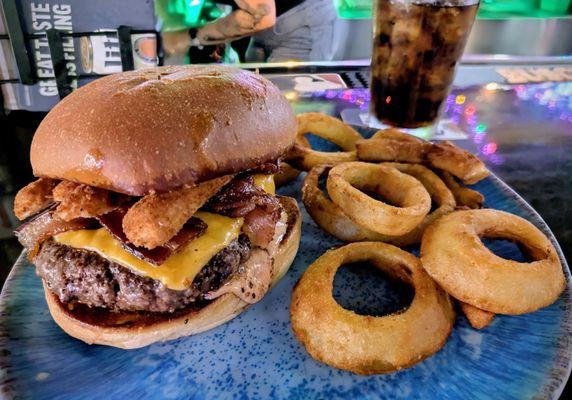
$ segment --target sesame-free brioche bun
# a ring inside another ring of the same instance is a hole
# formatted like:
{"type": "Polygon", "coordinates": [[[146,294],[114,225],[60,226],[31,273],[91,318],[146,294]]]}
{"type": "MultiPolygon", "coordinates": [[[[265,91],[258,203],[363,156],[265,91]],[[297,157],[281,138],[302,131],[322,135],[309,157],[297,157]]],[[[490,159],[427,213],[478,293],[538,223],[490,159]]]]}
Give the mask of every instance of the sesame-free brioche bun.
{"type": "MultiPolygon", "coordinates": [[[[171,314],[165,314],[114,312],[91,308],[77,304],[71,309],[65,305],[44,284],[45,297],[51,314],[55,322],[68,334],[89,344],[101,344],[126,349],[139,348],[155,343],[195,334],[211,329],[228,321],[238,315],[250,305],[231,293],[225,294],[209,303],[202,308],[184,309],[171,314]]],[[[275,252],[269,255],[273,258],[273,273],[271,287],[275,285],[287,272],[297,253],[301,232],[301,215],[295,199],[286,197],[278,197],[287,215],[287,230],[275,252]]]]}
{"type": "Polygon", "coordinates": [[[224,66],[168,66],[121,73],[101,78],[76,90],[55,106],[38,127],[31,146],[31,162],[35,176],[73,181],[135,196],[168,191],[223,175],[243,171],[280,158],[293,144],[296,132],[296,120],[288,102],[270,81],[252,72],[224,66]]]}

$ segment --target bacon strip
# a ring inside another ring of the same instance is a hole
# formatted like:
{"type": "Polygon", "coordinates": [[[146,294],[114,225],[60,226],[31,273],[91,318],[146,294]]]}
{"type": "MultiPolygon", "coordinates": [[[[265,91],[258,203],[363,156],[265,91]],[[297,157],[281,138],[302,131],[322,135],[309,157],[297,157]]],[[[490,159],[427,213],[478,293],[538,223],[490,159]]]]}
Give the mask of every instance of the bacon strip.
{"type": "Polygon", "coordinates": [[[111,211],[116,208],[119,204],[127,199],[127,197],[107,190],[69,181],[62,181],[53,189],[53,196],[54,200],[60,203],[56,210],[57,216],[65,221],[69,221],[78,218],[96,217],[111,211]]]}
{"type": "Polygon", "coordinates": [[[136,246],[153,249],[166,243],[181,230],[184,225],[201,206],[231,180],[233,176],[225,176],[204,182],[196,186],[160,194],[153,194],[145,196],[131,207],[126,213],[122,223],[123,229],[128,240],[136,246]]]}
{"type": "Polygon", "coordinates": [[[52,195],[52,191],[59,181],[48,178],[39,178],[39,179],[29,184],[20,190],[16,195],[14,205],[14,213],[21,221],[47,208],[54,200],[52,195]]]}
{"type": "Polygon", "coordinates": [[[256,303],[265,295],[269,288],[272,280],[273,269],[273,261],[265,250],[257,249],[253,249],[249,258],[242,266],[240,272],[235,275],[226,283],[217,290],[210,292],[205,295],[205,299],[212,300],[227,293],[232,293],[244,301],[250,304],[256,303]]]}
{"type": "Polygon", "coordinates": [[[106,230],[120,242],[123,248],[136,257],[158,266],[164,263],[170,256],[179,251],[192,240],[202,235],[208,226],[200,219],[194,217],[188,220],[183,227],[178,233],[162,246],[155,247],[153,250],[135,246],[129,242],[122,228],[122,222],[124,217],[128,210],[128,206],[123,206],[112,211],[97,218],[100,223],[106,228],[106,230]]]}
{"type": "Polygon", "coordinates": [[[15,234],[19,241],[28,251],[29,260],[33,259],[39,249],[41,243],[52,236],[66,231],[92,228],[96,225],[95,220],[91,219],[80,218],[70,221],[64,221],[57,217],[53,206],[29,221],[20,226],[15,232],[15,234]]]}
{"type": "Polygon", "coordinates": [[[277,198],[265,192],[261,189],[255,186],[252,176],[247,176],[239,179],[235,179],[205,205],[205,209],[221,214],[233,217],[244,217],[244,224],[242,230],[249,238],[253,245],[265,248],[269,244],[273,237],[277,222],[280,218],[281,207],[277,198]]]}

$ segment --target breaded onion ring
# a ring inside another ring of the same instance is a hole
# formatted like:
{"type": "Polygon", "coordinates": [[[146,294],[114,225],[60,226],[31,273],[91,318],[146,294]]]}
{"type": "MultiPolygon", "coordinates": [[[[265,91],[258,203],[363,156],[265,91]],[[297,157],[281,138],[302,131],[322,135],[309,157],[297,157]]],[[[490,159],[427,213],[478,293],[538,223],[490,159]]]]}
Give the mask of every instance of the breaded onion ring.
{"type": "Polygon", "coordinates": [[[459,206],[464,206],[473,209],[477,209],[481,208],[484,202],[485,198],[481,193],[475,190],[466,187],[461,184],[449,173],[445,171],[441,171],[439,174],[443,181],[452,192],[458,207],[459,206]]]}
{"type": "Polygon", "coordinates": [[[428,149],[432,145],[427,142],[408,141],[400,139],[387,138],[383,137],[366,139],[356,142],[357,155],[359,160],[378,162],[389,161],[415,163],[421,163],[425,161],[428,149]]]}
{"type": "Polygon", "coordinates": [[[31,216],[46,208],[54,201],[52,193],[53,189],[60,182],[56,180],[48,178],[40,178],[22,188],[16,195],[14,201],[14,213],[18,219],[22,220],[31,216]]]}
{"type": "Polygon", "coordinates": [[[219,178],[213,179],[192,187],[159,194],[151,194],[144,197],[132,206],[125,215],[122,223],[123,229],[129,241],[135,245],[151,249],[164,244],[181,230],[183,226],[203,204],[219,191],[222,187],[231,181],[232,176],[224,176],[219,178]]]}
{"type": "Polygon", "coordinates": [[[280,168],[278,173],[274,174],[274,180],[276,187],[280,187],[285,185],[296,179],[301,172],[301,171],[293,167],[286,162],[280,162],[280,168]]]}
{"type": "Polygon", "coordinates": [[[327,190],[333,202],[340,207],[345,214],[356,223],[373,231],[386,235],[398,236],[410,232],[420,224],[429,212],[431,205],[431,199],[427,191],[418,180],[391,167],[361,162],[348,162],[336,166],[330,171],[327,182],[327,190]],[[375,193],[398,205],[398,207],[376,200],[360,190],[375,193]]]}
{"type": "Polygon", "coordinates": [[[406,133],[394,128],[388,128],[380,130],[370,137],[373,139],[391,139],[399,141],[422,143],[424,142],[424,140],[412,135],[406,133]]]}
{"type": "Polygon", "coordinates": [[[496,314],[475,307],[463,302],[459,302],[460,308],[472,327],[479,330],[484,328],[491,324],[496,314]]]}
{"type": "Polygon", "coordinates": [[[488,176],[489,172],[483,162],[474,155],[448,141],[444,141],[437,144],[433,144],[430,148],[427,154],[427,163],[433,167],[441,169],[448,172],[462,180],[466,184],[474,184],[488,176]]]}
{"type": "Polygon", "coordinates": [[[108,190],[69,181],[62,181],[53,189],[53,196],[54,200],[60,203],[57,207],[54,215],[65,221],[70,221],[77,218],[85,218],[96,217],[107,213],[115,209],[125,196],[108,191],[108,190]]]}
{"type": "Polygon", "coordinates": [[[391,166],[417,179],[424,185],[432,200],[438,207],[432,212],[414,229],[410,232],[400,236],[384,235],[359,226],[346,216],[340,208],[330,200],[326,196],[319,188],[319,179],[327,175],[332,166],[323,165],[314,167],[307,175],[302,186],[302,200],[308,213],[322,229],[339,239],[348,242],[365,241],[381,241],[393,244],[401,247],[420,242],[423,231],[434,220],[453,211],[455,207],[455,202],[451,193],[440,179],[431,171],[420,165],[388,163],[386,165],[391,166]]]}
{"type": "Polygon", "coordinates": [[[327,175],[333,166],[331,165],[317,165],[308,172],[302,187],[302,201],[306,209],[315,222],[323,229],[330,234],[339,239],[347,242],[370,241],[383,241],[387,236],[359,226],[346,216],[341,209],[329,199],[326,196],[319,187],[319,180],[327,175]]]}
{"type": "Polygon", "coordinates": [[[467,184],[473,184],[487,177],[489,173],[483,162],[474,155],[448,141],[437,143],[426,142],[407,134],[394,130],[377,132],[372,138],[360,140],[355,143],[358,160],[376,162],[391,161],[413,163],[421,163],[444,170],[457,177],[467,184]],[[405,139],[408,135],[413,139],[405,139]]]}
{"type": "Polygon", "coordinates": [[[298,129],[296,143],[293,149],[288,155],[286,159],[293,166],[304,171],[308,171],[316,165],[323,164],[335,164],[343,162],[357,160],[355,142],[363,138],[358,132],[338,119],[322,113],[305,113],[297,116],[298,124],[298,129]],[[325,152],[313,150],[304,135],[309,133],[314,134],[324,139],[334,143],[344,150],[339,152],[325,152]]]}
{"type": "Polygon", "coordinates": [[[438,220],[427,228],[422,238],[421,257],[424,268],[452,297],[478,308],[497,314],[521,314],[531,312],[552,304],[564,289],[565,281],[561,263],[554,247],[548,238],[531,223],[520,217],[501,211],[488,209],[456,211],[438,220]],[[518,262],[502,258],[492,253],[481,241],[481,237],[506,239],[518,242],[533,259],[533,262],[518,262]]]}
{"type": "Polygon", "coordinates": [[[411,254],[391,245],[377,242],[361,242],[347,245],[327,252],[310,265],[294,288],[290,311],[291,322],[295,335],[312,357],[331,366],[361,374],[372,374],[387,373],[409,367],[432,355],[442,347],[451,332],[455,317],[453,306],[449,296],[426,274],[417,258],[411,254]],[[400,312],[378,317],[359,315],[340,306],[332,296],[334,278],[340,265],[366,260],[392,277],[412,285],[415,290],[414,298],[408,308],[400,312]]]}

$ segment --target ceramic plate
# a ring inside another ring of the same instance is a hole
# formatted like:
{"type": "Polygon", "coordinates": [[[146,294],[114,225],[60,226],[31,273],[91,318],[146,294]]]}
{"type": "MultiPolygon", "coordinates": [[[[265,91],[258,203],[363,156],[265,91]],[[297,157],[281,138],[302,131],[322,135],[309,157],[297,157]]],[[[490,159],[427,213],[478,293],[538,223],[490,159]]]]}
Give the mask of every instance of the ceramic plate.
{"type": "MultiPolygon", "coordinates": [[[[288,313],[292,288],[308,265],[326,250],[340,243],[320,230],[303,209],[303,234],[299,252],[288,274],[264,299],[228,323],[203,334],[129,351],[99,346],[90,346],[65,335],[50,317],[39,278],[35,277],[34,268],[22,255],[15,265],[4,287],[0,301],[0,386],[5,397],[44,399],[157,398],[169,399],[238,398],[343,398],[474,399],[495,397],[505,399],[558,398],[570,373],[572,352],[572,306],[569,270],[558,245],[549,229],[540,217],[527,203],[494,175],[474,186],[486,196],[486,206],[514,213],[531,221],[551,239],[558,250],[566,272],[568,287],[556,303],[535,313],[519,316],[497,316],[491,326],[481,331],[472,330],[464,317],[459,316],[449,339],[441,351],[420,364],[398,373],[365,377],[334,369],[313,360],[293,336],[288,313]]],[[[385,312],[406,299],[381,277],[363,268],[344,268],[335,278],[335,295],[340,303],[362,313],[385,312]]],[[[514,259],[522,257],[516,246],[504,241],[487,243],[497,254],[514,259]]],[[[280,192],[299,198],[300,178],[280,192]]]]}

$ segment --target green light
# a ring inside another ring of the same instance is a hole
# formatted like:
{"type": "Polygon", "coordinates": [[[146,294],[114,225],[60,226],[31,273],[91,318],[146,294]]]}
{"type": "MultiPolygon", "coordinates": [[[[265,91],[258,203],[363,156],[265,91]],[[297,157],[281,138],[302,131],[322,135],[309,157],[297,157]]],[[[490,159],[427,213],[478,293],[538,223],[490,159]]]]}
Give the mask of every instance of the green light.
{"type": "Polygon", "coordinates": [[[486,131],[487,129],[487,125],[483,124],[478,124],[475,129],[476,133],[482,133],[486,131]]]}

